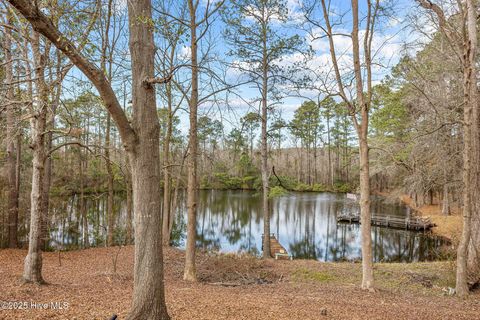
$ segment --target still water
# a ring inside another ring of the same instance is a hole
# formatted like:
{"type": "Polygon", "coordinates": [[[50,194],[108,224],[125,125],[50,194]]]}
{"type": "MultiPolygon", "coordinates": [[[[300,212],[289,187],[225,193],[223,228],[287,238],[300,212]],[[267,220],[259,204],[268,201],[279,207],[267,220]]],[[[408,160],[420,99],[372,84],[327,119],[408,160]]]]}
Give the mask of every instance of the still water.
{"type": "MultiPolygon", "coordinates": [[[[360,233],[359,224],[337,224],[336,216],[340,214],[359,211],[358,204],[346,198],[345,194],[321,193],[291,193],[285,196],[271,200],[271,232],[275,233],[281,244],[296,258],[307,258],[325,261],[353,260],[361,258],[360,233]]],[[[197,221],[197,246],[202,249],[224,252],[246,252],[260,255],[263,226],[261,195],[251,191],[222,191],[200,191],[197,221]]],[[[444,241],[425,233],[372,227],[372,235],[375,261],[391,262],[396,261],[406,262],[432,260],[438,259],[444,241]]],[[[78,197],[53,199],[50,223],[50,247],[68,249],[81,247],[83,234],[78,197]]],[[[90,245],[104,246],[106,225],[105,217],[106,199],[103,195],[87,198],[88,236],[90,245]]],[[[181,248],[185,246],[186,220],[186,211],[185,196],[179,199],[173,234],[174,245],[181,248]]],[[[377,215],[385,215],[406,217],[410,212],[407,208],[399,204],[388,203],[383,199],[375,197],[372,200],[372,214],[377,215]]],[[[120,194],[115,198],[116,226],[116,240],[121,243],[125,236],[126,216],[126,207],[124,198],[120,194]]]]}

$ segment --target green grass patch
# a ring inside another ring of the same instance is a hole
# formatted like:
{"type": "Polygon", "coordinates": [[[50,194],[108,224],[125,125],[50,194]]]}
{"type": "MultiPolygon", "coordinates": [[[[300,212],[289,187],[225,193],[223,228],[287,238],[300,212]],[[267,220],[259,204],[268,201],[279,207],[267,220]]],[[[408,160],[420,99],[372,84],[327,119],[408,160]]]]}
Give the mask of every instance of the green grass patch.
{"type": "MultiPolygon", "coordinates": [[[[431,296],[443,296],[448,288],[455,286],[455,263],[451,261],[442,261],[438,262],[395,263],[374,263],[374,288],[381,290],[385,290],[391,292],[406,292],[431,296]]],[[[302,265],[292,270],[290,278],[292,281],[301,282],[326,283],[331,284],[349,286],[360,286],[362,277],[361,263],[341,262],[336,263],[309,263],[306,265],[302,265]]]]}
{"type": "Polygon", "coordinates": [[[293,279],[297,281],[303,281],[308,280],[306,281],[325,282],[329,282],[335,280],[335,277],[331,274],[324,271],[315,271],[308,269],[304,268],[300,268],[293,273],[293,279]]]}

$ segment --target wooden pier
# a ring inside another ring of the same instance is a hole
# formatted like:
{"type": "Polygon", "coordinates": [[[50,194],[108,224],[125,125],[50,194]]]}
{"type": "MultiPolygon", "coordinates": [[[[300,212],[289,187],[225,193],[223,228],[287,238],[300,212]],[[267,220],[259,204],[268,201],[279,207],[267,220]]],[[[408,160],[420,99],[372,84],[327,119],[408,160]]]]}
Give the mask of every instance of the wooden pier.
{"type": "MultiPolygon", "coordinates": [[[[409,230],[424,231],[429,230],[436,225],[431,222],[429,218],[419,217],[406,217],[406,218],[387,216],[372,216],[371,221],[371,225],[376,226],[392,228],[409,230]]],[[[337,216],[337,223],[361,223],[359,215],[346,214],[337,216]]]]}
{"type": "MultiPolygon", "coordinates": [[[[280,244],[275,235],[276,234],[271,234],[270,237],[270,252],[271,256],[275,258],[277,260],[292,260],[292,258],[288,253],[286,249],[280,244]]],[[[263,249],[263,241],[262,243],[262,251],[263,249]]]]}

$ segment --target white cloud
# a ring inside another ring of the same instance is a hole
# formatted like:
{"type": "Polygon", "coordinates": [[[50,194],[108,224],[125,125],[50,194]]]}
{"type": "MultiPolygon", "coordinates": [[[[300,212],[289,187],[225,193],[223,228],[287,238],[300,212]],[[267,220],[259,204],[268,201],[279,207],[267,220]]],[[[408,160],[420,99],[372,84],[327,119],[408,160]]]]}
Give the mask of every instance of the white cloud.
{"type": "Polygon", "coordinates": [[[302,0],[287,0],[288,17],[290,22],[295,22],[299,23],[304,21],[304,15],[302,12],[302,0]]]}
{"type": "MultiPolygon", "coordinates": [[[[390,61],[397,62],[402,52],[402,41],[398,35],[394,34],[382,34],[377,32],[374,35],[372,43],[372,51],[373,57],[376,62],[382,63],[386,61],[390,61]]],[[[352,56],[352,41],[349,35],[351,33],[347,30],[341,29],[335,31],[334,40],[335,51],[339,60],[346,59],[349,63],[348,58],[352,56]]],[[[328,39],[320,28],[313,30],[313,34],[306,35],[306,42],[319,54],[323,54],[329,52],[330,48],[328,39]]],[[[359,34],[360,41],[362,45],[365,34],[365,30],[360,30],[359,34]]],[[[361,55],[363,55],[363,45],[361,46],[361,55]]]]}
{"type": "MultiPolygon", "coordinates": [[[[328,39],[325,34],[321,28],[314,28],[311,34],[307,34],[306,37],[307,44],[309,44],[314,50],[322,52],[329,52],[329,43],[328,39]]],[[[351,49],[351,39],[347,36],[350,32],[343,29],[339,29],[334,32],[334,43],[337,54],[341,54],[351,49]]]]}
{"type": "Polygon", "coordinates": [[[118,13],[122,13],[126,11],[127,9],[127,0],[114,0],[113,3],[113,9],[118,13]]]}
{"type": "Polygon", "coordinates": [[[397,26],[402,23],[402,20],[400,18],[396,17],[392,17],[388,20],[387,25],[388,27],[393,28],[397,26]]]}
{"type": "Polygon", "coordinates": [[[180,50],[180,51],[177,56],[180,59],[190,59],[191,55],[191,50],[190,46],[183,45],[180,50]]]}
{"type": "MultiPolygon", "coordinates": [[[[304,21],[304,16],[301,9],[302,5],[302,0],[287,0],[286,6],[287,14],[286,21],[283,21],[276,13],[272,14],[272,22],[277,25],[284,25],[285,23],[300,23],[304,21]]],[[[247,7],[247,11],[253,12],[251,15],[246,15],[245,18],[246,20],[253,21],[254,19],[253,14],[260,16],[261,12],[256,8],[251,6],[247,7]]],[[[274,12],[278,10],[273,9],[274,12]]]]}

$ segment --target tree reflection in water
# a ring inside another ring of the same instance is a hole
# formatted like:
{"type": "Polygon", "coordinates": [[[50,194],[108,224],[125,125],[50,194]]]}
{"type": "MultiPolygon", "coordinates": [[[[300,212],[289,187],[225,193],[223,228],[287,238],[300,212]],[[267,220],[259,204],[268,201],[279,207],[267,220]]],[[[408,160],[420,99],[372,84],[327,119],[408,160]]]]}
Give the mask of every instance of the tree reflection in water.
{"type": "MultiPolygon", "coordinates": [[[[291,193],[285,196],[272,200],[271,225],[281,244],[296,258],[309,258],[324,261],[356,260],[361,257],[359,225],[337,224],[336,215],[343,213],[358,213],[358,205],[347,199],[344,194],[322,193],[291,193]]],[[[261,252],[261,238],[263,230],[260,195],[250,191],[211,191],[201,190],[198,207],[197,246],[203,250],[229,252],[246,252],[257,255],[261,252]]],[[[69,198],[53,198],[50,219],[50,235],[49,248],[67,249],[83,247],[86,242],[92,246],[105,246],[105,237],[106,223],[105,219],[106,201],[105,196],[90,196],[86,201],[89,241],[85,242],[82,219],[78,197],[73,196],[69,198]]],[[[372,227],[372,236],[375,260],[388,262],[399,261],[405,262],[431,260],[437,258],[439,250],[444,243],[441,239],[419,232],[372,227]]],[[[172,237],[172,245],[182,248],[185,244],[186,218],[185,195],[180,195],[177,208],[172,237]]],[[[410,214],[406,208],[398,204],[391,204],[377,197],[372,197],[372,212],[376,215],[386,215],[404,217],[410,214]]],[[[122,195],[117,195],[114,202],[116,217],[115,243],[123,243],[125,238],[126,216],[125,200],[122,195]]]]}

